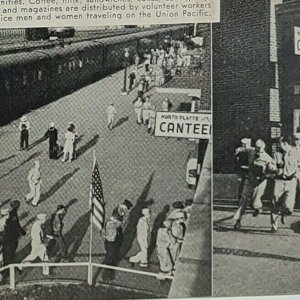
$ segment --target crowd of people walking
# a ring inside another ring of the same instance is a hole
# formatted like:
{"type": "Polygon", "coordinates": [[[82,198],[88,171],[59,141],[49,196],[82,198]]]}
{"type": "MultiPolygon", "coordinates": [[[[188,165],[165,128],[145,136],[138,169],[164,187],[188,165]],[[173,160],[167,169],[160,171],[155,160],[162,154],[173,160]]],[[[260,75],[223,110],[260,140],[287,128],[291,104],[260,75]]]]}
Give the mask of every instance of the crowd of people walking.
{"type": "MultiPolygon", "coordinates": [[[[171,40],[168,44],[159,48],[146,51],[141,59],[137,53],[134,58],[135,68],[128,76],[129,93],[137,87],[137,96],[133,103],[137,124],[145,126],[148,133],[154,137],[156,110],[168,111],[172,110],[172,103],[167,97],[163,100],[160,107],[152,103],[149,91],[153,85],[161,86],[171,76],[181,73],[183,67],[188,66],[189,58],[184,42],[171,40]],[[144,61],[141,67],[140,61],[144,61]]],[[[184,238],[187,219],[190,214],[191,202],[177,202],[173,203],[173,209],[161,223],[154,241],[160,266],[161,280],[167,275],[171,276],[175,269],[176,263],[184,238]]],[[[38,258],[43,262],[50,262],[49,252],[49,244],[60,249],[54,253],[64,261],[68,259],[68,251],[63,237],[64,219],[66,212],[65,206],[59,204],[50,217],[49,213],[35,213],[35,219],[30,231],[31,243],[31,252],[21,262],[28,263],[38,258]],[[47,235],[45,227],[48,219],[50,221],[51,233],[47,235]]],[[[3,266],[16,262],[16,253],[19,241],[26,233],[19,220],[18,211],[22,204],[19,200],[10,201],[10,207],[1,210],[0,227],[0,242],[3,266]]],[[[106,221],[103,236],[106,253],[104,263],[110,265],[117,265],[119,259],[121,246],[124,238],[124,229],[131,218],[130,211],[134,205],[129,200],[125,200],[114,209],[110,218],[106,221]]],[[[74,123],[70,122],[66,127],[63,143],[59,143],[59,131],[54,122],[51,121],[42,138],[49,141],[49,159],[72,162],[76,157],[76,142],[79,136],[74,123]]],[[[151,225],[151,207],[144,207],[141,211],[136,227],[136,237],[139,247],[139,251],[128,259],[129,263],[133,266],[137,265],[142,268],[148,268],[150,256],[149,250],[152,230],[151,225]]],[[[43,162],[36,160],[28,173],[27,179],[29,188],[29,192],[24,196],[25,202],[35,208],[40,205],[43,182],[43,162]]],[[[22,116],[18,128],[20,135],[20,151],[30,150],[30,137],[31,125],[27,116],[22,116]]],[[[112,101],[106,110],[107,116],[107,126],[110,131],[115,127],[117,111],[116,105],[112,101]]],[[[103,277],[108,280],[113,279],[110,272],[104,272],[103,277]]],[[[43,275],[49,275],[49,268],[44,265],[43,270],[43,275]]],[[[8,275],[8,271],[2,273],[4,280],[8,275]]],[[[22,273],[22,267],[18,270],[22,273]]]]}
{"type": "Polygon", "coordinates": [[[256,217],[262,212],[263,206],[262,198],[266,195],[267,188],[269,185],[269,195],[267,195],[267,199],[270,205],[270,210],[271,232],[275,233],[278,229],[280,220],[282,224],[286,224],[286,218],[292,214],[294,209],[296,198],[299,193],[300,181],[300,136],[296,135],[294,136],[284,136],[279,139],[279,149],[270,156],[266,151],[266,143],[261,139],[256,140],[254,148],[251,144],[251,139],[245,138],[241,140],[242,146],[236,149],[235,154],[237,164],[239,187],[238,193],[239,203],[239,207],[234,216],[235,223],[234,227],[237,231],[241,226],[241,221],[248,204],[253,208],[253,216],[256,217]]]}

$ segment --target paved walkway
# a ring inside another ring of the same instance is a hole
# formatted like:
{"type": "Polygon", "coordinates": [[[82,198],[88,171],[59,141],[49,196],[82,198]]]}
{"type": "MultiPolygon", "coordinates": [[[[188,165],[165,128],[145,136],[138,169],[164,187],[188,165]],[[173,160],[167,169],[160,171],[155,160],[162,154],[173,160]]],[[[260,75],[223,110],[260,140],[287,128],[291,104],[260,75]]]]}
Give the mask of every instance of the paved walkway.
{"type": "Polygon", "coordinates": [[[213,269],[214,275],[213,284],[214,296],[245,296],[299,294],[300,290],[299,285],[299,281],[300,255],[299,251],[300,245],[300,214],[298,209],[292,216],[289,216],[285,225],[281,224],[277,233],[273,234],[270,231],[270,214],[266,203],[265,211],[259,216],[255,218],[252,215],[252,211],[248,210],[242,221],[242,228],[238,231],[233,230],[234,221],[232,218],[233,214],[237,207],[237,201],[233,201],[237,194],[236,176],[228,174],[217,175],[214,178],[214,211],[213,215],[214,225],[213,237],[214,249],[213,269]]]}
{"type": "MultiPolygon", "coordinates": [[[[9,199],[21,199],[20,219],[28,234],[20,240],[17,255],[17,261],[21,261],[30,251],[30,229],[35,217],[39,213],[51,214],[59,203],[66,205],[68,210],[65,220],[64,234],[71,260],[87,262],[89,249],[89,207],[88,203],[92,166],[92,153],[94,148],[99,163],[106,205],[107,218],[114,207],[126,198],[135,204],[130,216],[131,220],[126,229],[124,243],[122,250],[123,256],[119,266],[128,267],[127,258],[139,251],[135,236],[135,228],[143,206],[151,201],[152,218],[151,223],[153,227],[151,248],[154,249],[156,231],[165,215],[168,205],[175,201],[193,198],[193,190],[188,189],[185,180],[186,164],[189,153],[194,150],[195,144],[186,140],[155,138],[149,136],[144,127],[136,124],[132,102],[138,94],[136,90],[126,96],[120,95],[123,84],[123,72],[120,71],[37,110],[27,114],[31,124],[30,137],[31,149],[27,152],[18,152],[19,142],[18,120],[0,128],[1,151],[0,156],[1,170],[0,168],[1,208],[8,207],[9,199]],[[48,160],[48,142],[39,142],[51,121],[55,122],[59,132],[59,141],[63,144],[63,138],[68,122],[74,122],[79,134],[77,149],[78,159],[70,163],[48,160]],[[23,199],[28,190],[27,175],[35,159],[40,160],[43,183],[41,202],[37,208],[29,207],[23,199]],[[117,126],[110,132],[106,125],[106,108],[111,102],[115,103],[117,110],[117,126]]],[[[134,275],[124,275],[119,272],[114,284],[155,291],[161,294],[168,294],[170,282],[158,284],[157,280],[134,275]]],[[[102,262],[104,253],[103,240],[95,228],[93,243],[93,262],[102,262]]],[[[61,271],[57,268],[52,276],[56,278],[67,276],[71,278],[86,278],[86,270],[72,270],[68,268],[61,271]]],[[[153,250],[149,271],[158,272],[158,260],[155,250],[153,250]]],[[[159,95],[152,89],[151,101],[159,108],[165,95],[159,95]]],[[[187,98],[181,95],[169,95],[175,109],[187,98]]],[[[25,273],[22,280],[41,278],[41,272],[32,270],[25,273]]],[[[99,274],[95,273],[94,280],[100,280],[99,274]]]]}
{"type": "Polygon", "coordinates": [[[212,270],[211,265],[211,144],[208,144],[198,185],[194,198],[193,208],[190,219],[188,223],[186,236],[180,255],[179,260],[176,266],[176,272],[169,295],[169,298],[183,298],[211,296],[211,274],[212,270]]]}

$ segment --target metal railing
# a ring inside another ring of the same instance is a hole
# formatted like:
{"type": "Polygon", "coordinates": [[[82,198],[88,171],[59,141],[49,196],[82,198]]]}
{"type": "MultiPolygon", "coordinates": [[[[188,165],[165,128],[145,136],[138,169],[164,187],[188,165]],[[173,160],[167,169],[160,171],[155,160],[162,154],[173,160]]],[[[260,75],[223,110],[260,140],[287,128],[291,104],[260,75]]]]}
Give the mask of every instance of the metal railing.
{"type": "MultiPolygon", "coordinates": [[[[173,276],[159,274],[157,273],[138,270],[125,268],[114,266],[97,263],[81,262],[66,262],[62,263],[27,263],[11,264],[7,266],[0,268],[0,273],[6,270],[9,270],[9,286],[11,290],[16,289],[15,268],[23,269],[23,268],[52,267],[86,267],[88,272],[87,273],[87,282],[90,287],[93,283],[93,274],[94,268],[106,269],[136,274],[153,277],[159,279],[168,279],[173,280],[173,276]]],[[[56,281],[52,277],[51,280],[56,281]]]]}

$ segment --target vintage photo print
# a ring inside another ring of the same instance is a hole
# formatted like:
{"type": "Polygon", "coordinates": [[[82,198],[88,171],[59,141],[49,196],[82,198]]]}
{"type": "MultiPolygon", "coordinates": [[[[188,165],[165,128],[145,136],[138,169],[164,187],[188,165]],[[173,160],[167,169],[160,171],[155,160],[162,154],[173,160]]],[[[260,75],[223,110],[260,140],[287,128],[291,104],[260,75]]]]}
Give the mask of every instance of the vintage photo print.
{"type": "Polygon", "coordinates": [[[300,153],[299,148],[300,135],[299,124],[299,81],[300,53],[299,49],[300,1],[221,1],[221,23],[213,26],[213,62],[214,66],[213,79],[214,98],[213,107],[214,132],[213,223],[213,276],[214,296],[246,296],[299,294],[298,279],[300,257],[298,249],[300,245],[299,182],[300,153]]]}
{"type": "Polygon", "coordinates": [[[211,24],[185,24],[172,25],[41,27],[0,29],[0,186],[1,190],[0,247],[1,251],[0,282],[0,299],[6,299],[12,294],[18,299],[131,299],[204,297],[211,295],[211,102],[211,24]]]}

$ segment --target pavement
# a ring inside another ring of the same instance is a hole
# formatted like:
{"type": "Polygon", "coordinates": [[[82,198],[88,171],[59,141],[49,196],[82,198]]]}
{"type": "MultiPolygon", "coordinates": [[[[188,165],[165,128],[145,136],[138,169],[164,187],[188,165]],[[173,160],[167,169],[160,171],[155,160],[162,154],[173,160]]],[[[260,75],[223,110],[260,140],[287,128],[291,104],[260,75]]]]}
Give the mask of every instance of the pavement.
{"type": "Polygon", "coordinates": [[[212,260],[211,259],[211,143],[209,143],[206,152],[198,184],[194,198],[191,215],[187,225],[187,232],[183,246],[176,267],[176,272],[170,289],[169,298],[180,298],[203,297],[207,297],[212,295],[211,274],[212,270],[211,265],[212,260]]]}
{"type": "Polygon", "coordinates": [[[278,232],[274,234],[270,232],[270,212],[268,206],[269,200],[264,201],[264,210],[262,214],[257,217],[253,217],[251,209],[249,208],[242,220],[242,228],[238,231],[233,230],[234,221],[232,218],[233,214],[237,208],[237,177],[232,174],[216,174],[214,177],[214,204],[213,219],[214,223],[213,238],[213,284],[214,296],[251,296],[299,294],[300,290],[299,285],[299,279],[300,255],[299,251],[300,243],[300,213],[297,208],[293,215],[287,218],[287,222],[284,225],[280,224],[278,232]]]}
{"type": "MultiPolygon", "coordinates": [[[[26,236],[20,239],[17,254],[17,262],[21,261],[30,251],[30,228],[37,214],[46,213],[50,216],[58,204],[65,204],[68,208],[65,220],[64,235],[71,261],[88,261],[89,247],[89,187],[91,179],[93,158],[93,150],[96,150],[96,156],[100,166],[100,170],[106,204],[106,214],[108,218],[114,207],[126,198],[132,201],[134,206],[130,215],[130,220],[125,230],[124,243],[121,250],[123,258],[120,262],[120,266],[130,268],[127,258],[139,251],[135,236],[135,230],[143,205],[151,203],[152,217],[151,222],[153,226],[151,247],[153,251],[149,267],[145,271],[158,272],[159,268],[155,247],[156,230],[163,220],[170,205],[175,201],[193,198],[195,191],[188,188],[185,180],[186,164],[189,153],[194,150],[195,144],[185,139],[174,139],[154,138],[147,133],[145,127],[137,125],[132,102],[137,96],[136,89],[127,96],[120,96],[123,83],[123,72],[121,71],[92,84],[37,110],[32,111],[27,115],[31,124],[29,151],[19,151],[19,141],[18,120],[0,128],[1,152],[0,162],[1,166],[0,174],[1,208],[8,207],[10,200],[17,199],[21,200],[20,219],[27,232],[26,236]],[[52,120],[59,130],[59,142],[63,145],[63,137],[69,122],[74,122],[79,135],[77,147],[78,158],[71,163],[48,160],[48,142],[42,142],[41,138],[52,120]],[[42,195],[40,203],[36,209],[25,203],[24,197],[28,190],[27,175],[35,160],[40,160],[43,185],[41,189],[42,195]],[[106,107],[113,101],[117,109],[116,126],[111,132],[107,128],[106,107]]],[[[154,278],[117,272],[116,278],[112,284],[157,292],[158,295],[167,295],[170,287],[170,281],[160,282],[154,278]]],[[[86,269],[79,267],[75,270],[70,268],[55,268],[50,278],[87,279],[86,269]]],[[[102,238],[94,226],[92,247],[93,261],[102,263],[105,251],[102,238]]],[[[179,107],[181,102],[185,100],[184,95],[160,95],[151,89],[151,101],[159,108],[163,99],[168,96],[173,104],[173,108],[179,107]]],[[[17,276],[17,282],[24,282],[42,278],[40,269],[25,270],[22,276],[17,276]]],[[[99,272],[95,271],[94,282],[102,281],[99,272]]]]}

